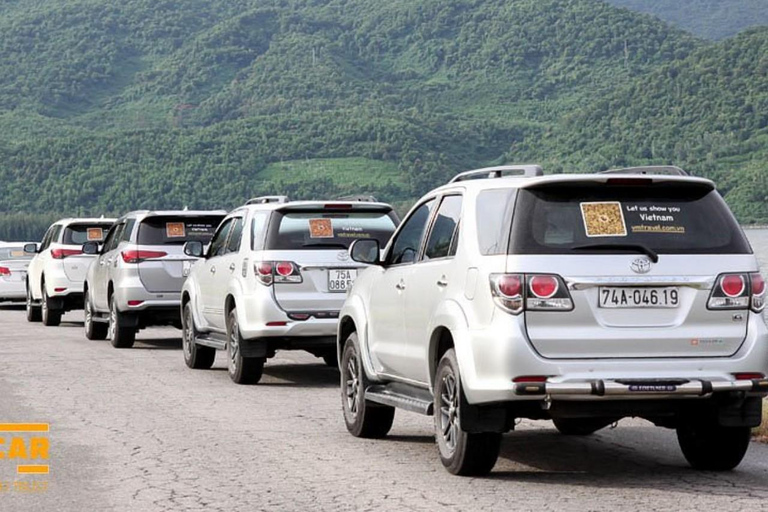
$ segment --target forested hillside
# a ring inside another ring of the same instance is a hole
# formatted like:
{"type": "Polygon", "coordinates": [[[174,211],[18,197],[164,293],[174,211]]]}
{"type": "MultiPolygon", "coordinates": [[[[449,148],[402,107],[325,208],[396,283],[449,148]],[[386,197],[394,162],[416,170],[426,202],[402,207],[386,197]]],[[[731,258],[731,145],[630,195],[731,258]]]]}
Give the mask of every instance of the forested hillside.
{"type": "Polygon", "coordinates": [[[509,161],[541,161],[551,170],[598,170],[625,163],[655,162],[688,164],[695,173],[717,177],[744,220],[768,221],[760,199],[768,194],[768,183],[742,188],[745,179],[768,174],[764,151],[766,72],[763,30],[717,44],[706,43],[655,19],[593,0],[326,0],[187,0],[183,3],[160,0],[41,0],[0,2],[0,177],[4,185],[0,211],[39,215],[120,213],[133,208],[182,207],[232,207],[252,195],[281,192],[301,199],[366,191],[402,205],[461,169],[509,161]]]}
{"type": "Polygon", "coordinates": [[[717,40],[732,36],[746,28],[768,25],[768,1],[764,0],[604,0],[613,5],[651,14],[676,25],[702,38],[717,40]]]}

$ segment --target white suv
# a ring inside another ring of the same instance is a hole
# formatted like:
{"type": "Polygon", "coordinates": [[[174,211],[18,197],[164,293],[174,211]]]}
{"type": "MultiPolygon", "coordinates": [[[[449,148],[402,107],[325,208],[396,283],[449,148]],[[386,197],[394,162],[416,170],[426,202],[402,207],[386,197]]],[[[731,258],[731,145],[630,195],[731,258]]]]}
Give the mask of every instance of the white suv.
{"type": "Polygon", "coordinates": [[[434,417],[439,456],[451,474],[484,474],[492,470],[498,456],[501,434],[513,429],[518,418],[551,419],[563,434],[588,435],[626,416],[642,417],[660,426],[676,429],[683,455],[696,469],[727,470],[739,465],[748,447],[751,428],[760,424],[762,399],[768,391],[768,331],[762,315],[766,287],[748,241],[711,181],[690,177],[675,167],[630,168],[591,175],[543,175],[539,166],[511,166],[466,172],[419,200],[380,255],[376,240],[356,241],[350,249],[354,261],[375,264],[358,277],[340,314],[338,348],[340,357],[343,411],[348,430],[359,437],[384,437],[391,427],[395,406],[434,417]]]}
{"type": "MultiPolygon", "coordinates": [[[[288,202],[282,195],[254,199],[229,214],[216,231],[204,259],[195,264],[182,290],[183,352],[186,364],[191,368],[210,368],[214,361],[216,349],[227,350],[228,372],[233,381],[244,384],[259,382],[266,358],[273,357],[277,349],[302,349],[324,358],[329,365],[336,366],[336,337],[338,314],[348,289],[363,265],[349,261],[348,247],[354,239],[371,239],[384,243],[392,235],[398,220],[390,205],[369,201],[288,202]]],[[[198,242],[187,242],[184,253],[193,257],[203,256],[203,245],[198,242]]]]}
{"type": "Polygon", "coordinates": [[[45,325],[52,326],[59,325],[63,312],[81,308],[83,304],[83,284],[88,267],[95,256],[83,254],[82,247],[87,242],[102,243],[107,232],[116,219],[96,218],[61,219],[48,228],[40,245],[33,243],[23,246],[26,253],[35,254],[28,266],[26,284],[26,300],[27,320],[31,322],[42,321],[45,325]]]}

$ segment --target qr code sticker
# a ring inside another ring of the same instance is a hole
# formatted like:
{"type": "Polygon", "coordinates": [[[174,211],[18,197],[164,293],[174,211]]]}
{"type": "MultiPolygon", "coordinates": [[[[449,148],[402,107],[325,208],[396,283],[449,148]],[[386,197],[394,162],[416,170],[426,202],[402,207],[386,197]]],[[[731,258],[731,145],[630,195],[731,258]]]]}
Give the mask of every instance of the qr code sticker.
{"type": "Polygon", "coordinates": [[[310,219],[309,222],[310,234],[310,238],[333,238],[334,236],[333,228],[331,219],[319,218],[321,219],[310,219]]]}
{"type": "Polygon", "coordinates": [[[186,236],[185,223],[183,222],[167,222],[166,225],[166,236],[169,238],[181,238],[186,236]]]}
{"type": "Polygon", "coordinates": [[[581,203],[581,210],[587,237],[623,237],[627,236],[627,230],[621,203],[617,202],[591,202],[589,203],[581,203]]]}

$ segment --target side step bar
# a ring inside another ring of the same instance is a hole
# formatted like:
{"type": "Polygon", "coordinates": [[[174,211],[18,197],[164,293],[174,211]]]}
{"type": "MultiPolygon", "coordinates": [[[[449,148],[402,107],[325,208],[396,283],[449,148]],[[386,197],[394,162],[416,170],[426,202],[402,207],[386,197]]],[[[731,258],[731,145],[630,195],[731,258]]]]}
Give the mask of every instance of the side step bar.
{"type": "Polygon", "coordinates": [[[195,338],[196,344],[213,348],[219,350],[224,350],[226,347],[226,342],[224,339],[217,337],[213,334],[203,334],[205,335],[200,335],[195,338]]]}
{"type": "Polygon", "coordinates": [[[384,405],[392,406],[421,414],[430,416],[433,415],[433,396],[428,390],[401,383],[390,383],[385,385],[372,385],[367,388],[365,392],[365,399],[384,405]]]}

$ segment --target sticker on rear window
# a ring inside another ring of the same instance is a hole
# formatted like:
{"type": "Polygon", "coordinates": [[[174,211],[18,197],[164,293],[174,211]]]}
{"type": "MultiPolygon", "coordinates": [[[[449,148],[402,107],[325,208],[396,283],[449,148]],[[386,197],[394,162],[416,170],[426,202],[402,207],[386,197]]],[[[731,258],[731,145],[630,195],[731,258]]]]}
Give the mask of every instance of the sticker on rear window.
{"type": "Polygon", "coordinates": [[[322,219],[309,219],[310,237],[313,238],[334,238],[332,223],[331,219],[320,218],[322,219]]]}
{"type": "Polygon", "coordinates": [[[676,234],[686,234],[685,226],[680,224],[682,215],[681,207],[672,205],[653,205],[626,205],[627,214],[630,220],[630,232],[635,233],[676,234]]]}
{"type": "Polygon", "coordinates": [[[185,223],[181,222],[167,222],[166,225],[166,234],[168,238],[182,238],[186,236],[185,223]]]}
{"type": "Polygon", "coordinates": [[[586,202],[580,204],[583,219],[587,237],[623,237],[627,236],[627,230],[622,208],[621,203],[617,202],[586,202]]]}
{"type": "Polygon", "coordinates": [[[87,228],[87,241],[103,241],[103,228],[97,227],[87,228]]]}

